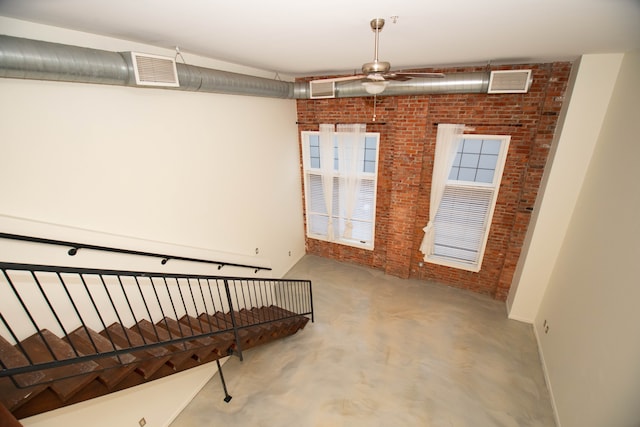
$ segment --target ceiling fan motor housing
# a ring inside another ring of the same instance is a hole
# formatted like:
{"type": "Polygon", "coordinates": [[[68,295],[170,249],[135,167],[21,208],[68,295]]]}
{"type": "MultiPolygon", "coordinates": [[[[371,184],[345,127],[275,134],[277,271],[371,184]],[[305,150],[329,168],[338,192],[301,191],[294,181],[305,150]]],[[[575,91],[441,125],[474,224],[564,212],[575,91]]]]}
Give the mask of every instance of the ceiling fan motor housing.
{"type": "Polygon", "coordinates": [[[362,69],[363,73],[367,74],[374,73],[387,73],[390,69],[390,63],[383,61],[375,61],[363,64],[362,69]]]}

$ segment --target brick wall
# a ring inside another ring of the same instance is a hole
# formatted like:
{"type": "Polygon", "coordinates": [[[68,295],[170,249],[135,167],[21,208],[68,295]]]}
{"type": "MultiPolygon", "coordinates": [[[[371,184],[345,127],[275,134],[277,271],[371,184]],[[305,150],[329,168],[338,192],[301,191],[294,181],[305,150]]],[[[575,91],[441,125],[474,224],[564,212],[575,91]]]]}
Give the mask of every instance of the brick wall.
{"type": "MultiPolygon", "coordinates": [[[[367,124],[367,131],[380,132],[379,171],[377,197],[375,248],[370,251],[308,238],[306,244],[308,253],[368,266],[399,277],[431,280],[493,296],[504,301],[507,296],[538,192],[569,76],[571,64],[564,62],[501,68],[524,68],[533,70],[533,85],[527,94],[479,94],[418,95],[378,97],[376,103],[376,124],[367,124]],[[429,197],[437,127],[435,123],[462,123],[475,127],[475,134],[504,134],[512,136],[481,271],[474,273],[423,262],[423,254],[418,250],[424,234],[422,229],[428,221],[429,197]]],[[[318,130],[317,123],[355,122],[372,122],[374,97],[297,101],[299,130],[318,130]]],[[[479,68],[437,70],[445,72],[483,71],[479,68]]]]}

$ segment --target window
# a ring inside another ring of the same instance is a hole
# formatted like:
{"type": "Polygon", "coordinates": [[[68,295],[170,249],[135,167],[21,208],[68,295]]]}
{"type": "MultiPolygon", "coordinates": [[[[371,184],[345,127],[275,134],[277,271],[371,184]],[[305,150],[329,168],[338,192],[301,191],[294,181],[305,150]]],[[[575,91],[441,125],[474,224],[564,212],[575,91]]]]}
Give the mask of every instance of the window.
{"type": "Polygon", "coordinates": [[[496,200],[510,138],[509,136],[463,135],[457,144],[455,157],[448,173],[433,223],[433,248],[425,257],[425,261],[478,272],[480,270],[496,200]]]}
{"type": "Polygon", "coordinates": [[[375,216],[379,137],[379,133],[367,133],[361,128],[355,130],[338,125],[338,132],[333,132],[333,125],[321,125],[321,132],[302,132],[302,143],[307,229],[307,237],[373,250],[374,244],[375,216]]]}

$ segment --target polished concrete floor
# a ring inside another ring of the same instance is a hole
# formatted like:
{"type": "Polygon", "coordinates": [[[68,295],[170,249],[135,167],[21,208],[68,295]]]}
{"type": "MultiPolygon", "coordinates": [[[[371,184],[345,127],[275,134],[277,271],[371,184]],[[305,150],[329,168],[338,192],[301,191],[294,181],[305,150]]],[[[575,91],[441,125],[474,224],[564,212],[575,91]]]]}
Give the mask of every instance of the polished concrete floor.
{"type": "Polygon", "coordinates": [[[230,403],[224,403],[219,377],[215,376],[172,423],[171,427],[211,426],[318,427],[418,427],[490,427],[555,426],[552,410],[531,325],[506,319],[504,304],[483,296],[422,281],[397,279],[374,270],[307,255],[291,270],[287,277],[313,280],[315,320],[295,335],[246,352],[244,362],[232,357],[222,368],[232,399],[230,403]]]}

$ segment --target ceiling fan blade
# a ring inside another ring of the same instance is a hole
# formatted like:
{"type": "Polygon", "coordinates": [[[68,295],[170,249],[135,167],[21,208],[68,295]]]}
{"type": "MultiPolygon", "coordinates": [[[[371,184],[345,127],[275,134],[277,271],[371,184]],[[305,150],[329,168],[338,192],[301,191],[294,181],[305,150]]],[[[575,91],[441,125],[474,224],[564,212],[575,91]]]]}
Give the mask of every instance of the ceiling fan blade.
{"type": "Polygon", "coordinates": [[[358,80],[366,78],[366,76],[364,75],[353,75],[351,76],[340,77],[323,79],[318,79],[312,80],[315,82],[340,82],[345,81],[358,80]]]}
{"type": "Polygon", "coordinates": [[[411,76],[406,75],[399,73],[395,73],[391,72],[393,73],[387,73],[383,74],[384,80],[402,81],[406,81],[411,79],[411,76]]]}
{"type": "Polygon", "coordinates": [[[401,76],[413,77],[424,78],[442,78],[446,76],[442,73],[438,73],[416,72],[406,72],[399,71],[392,73],[393,74],[401,76]]]}

